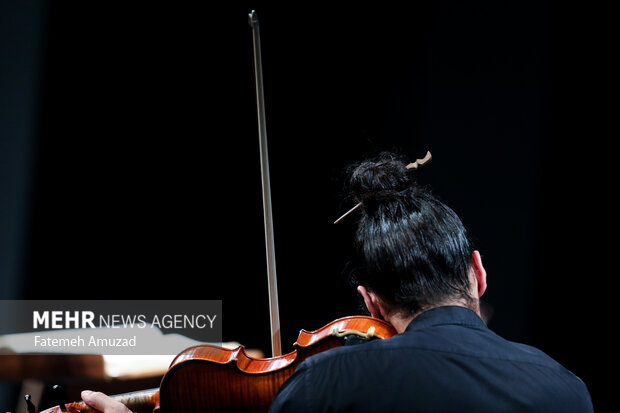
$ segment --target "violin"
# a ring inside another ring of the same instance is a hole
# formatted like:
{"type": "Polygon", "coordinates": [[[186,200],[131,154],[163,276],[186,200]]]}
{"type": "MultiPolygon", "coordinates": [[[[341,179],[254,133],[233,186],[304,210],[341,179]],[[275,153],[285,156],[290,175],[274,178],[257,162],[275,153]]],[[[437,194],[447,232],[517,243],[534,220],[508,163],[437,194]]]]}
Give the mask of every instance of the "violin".
{"type": "MultiPolygon", "coordinates": [[[[335,347],[376,339],[385,339],[397,334],[390,324],[382,320],[367,316],[350,316],[335,320],[315,331],[301,330],[292,352],[287,354],[270,358],[254,358],[246,354],[243,344],[231,350],[213,345],[200,345],[191,347],[178,354],[163,377],[160,388],[112,396],[136,413],[207,412],[267,412],[278,389],[303,360],[311,356],[335,347]]],[[[43,413],[91,413],[98,412],[82,402],[74,402],[40,411],[43,413]]]]}
{"type": "MultiPolygon", "coordinates": [[[[164,375],[158,388],[112,396],[133,411],[139,413],[201,412],[266,412],[278,390],[287,378],[292,375],[299,364],[308,357],[335,347],[377,339],[385,339],[397,334],[393,326],[385,321],[367,316],[352,316],[340,318],[314,331],[301,330],[292,352],[282,355],[281,351],[275,266],[275,260],[265,118],[259,31],[257,14],[253,11],[249,15],[249,23],[253,30],[255,80],[256,84],[262,179],[270,311],[272,358],[253,358],[247,354],[243,344],[231,350],[213,345],[200,345],[187,348],[175,357],[164,375]]],[[[87,413],[96,411],[82,402],[74,402],[45,409],[40,413],[87,413]]],[[[34,413],[34,409],[30,402],[29,411],[34,413]]]]}

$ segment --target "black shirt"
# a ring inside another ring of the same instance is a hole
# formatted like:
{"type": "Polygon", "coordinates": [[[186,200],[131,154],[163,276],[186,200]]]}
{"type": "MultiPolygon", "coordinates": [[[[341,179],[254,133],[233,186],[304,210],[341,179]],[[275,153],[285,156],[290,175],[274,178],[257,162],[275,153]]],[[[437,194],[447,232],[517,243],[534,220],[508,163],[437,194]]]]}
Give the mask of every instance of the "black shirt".
{"type": "Polygon", "coordinates": [[[333,349],[306,359],[279,390],[270,408],[270,413],[287,412],[434,412],[515,412],[576,413],[593,412],[590,396],[583,382],[572,373],[541,351],[530,346],[508,341],[489,330],[476,313],[464,307],[446,306],[429,310],[417,316],[403,333],[387,339],[333,349]]]}

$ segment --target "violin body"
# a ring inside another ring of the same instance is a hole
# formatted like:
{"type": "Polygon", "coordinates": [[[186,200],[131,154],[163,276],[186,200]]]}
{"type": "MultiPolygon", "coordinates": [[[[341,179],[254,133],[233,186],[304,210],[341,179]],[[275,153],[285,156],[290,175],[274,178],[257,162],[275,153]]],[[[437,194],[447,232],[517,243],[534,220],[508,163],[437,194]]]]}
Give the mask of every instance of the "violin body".
{"type": "Polygon", "coordinates": [[[326,350],[343,345],[344,337],[349,335],[364,336],[368,339],[375,338],[388,338],[396,333],[391,325],[381,320],[365,316],[352,316],[336,320],[313,332],[301,331],[292,352],[277,357],[260,359],[252,358],[246,354],[243,345],[231,350],[209,345],[191,347],[178,355],[163,378],[160,389],[160,412],[164,413],[189,411],[230,412],[266,412],[278,389],[302,361],[308,357],[326,350]]]}
{"type": "MultiPolygon", "coordinates": [[[[310,332],[302,329],[291,353],[271,358],[254,358],[246,354],[244,346],[228,349],[213,345],[200,345],[188,348],[176,356],[162,380],[160,388],[114,396],[133,411],[140,413],[210,412],[267,412],[276,392],[302,361],[311,356],[335,347],[343,346],[348,337],[360,337],[364,340],[389,338],[397,333],[389,323],[376,318],[365,316],[350,316],[335,320],[318,330],[310,332]]],[[[81,402],[76,402],[44,410],[40,413],[88,413],[96,411],[81,402]]]]}

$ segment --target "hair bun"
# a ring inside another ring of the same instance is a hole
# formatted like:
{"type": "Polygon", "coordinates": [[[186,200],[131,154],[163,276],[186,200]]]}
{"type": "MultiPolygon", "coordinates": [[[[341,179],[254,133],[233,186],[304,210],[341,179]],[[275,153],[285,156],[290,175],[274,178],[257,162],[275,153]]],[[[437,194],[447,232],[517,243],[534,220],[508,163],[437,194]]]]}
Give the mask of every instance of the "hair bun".
{"type": "Polygon", "coordinates": [[[392,201],[398,199],[403,198],[408,190],[412,187],[413,181],[407,168],[407,164],[399,156],[389,153],[383,152],[375,159],[367,160],[355,165],[351,170],[349,182],[351,194],[357,201],[362,203],[365,208],[373,204],[392,201]]]}

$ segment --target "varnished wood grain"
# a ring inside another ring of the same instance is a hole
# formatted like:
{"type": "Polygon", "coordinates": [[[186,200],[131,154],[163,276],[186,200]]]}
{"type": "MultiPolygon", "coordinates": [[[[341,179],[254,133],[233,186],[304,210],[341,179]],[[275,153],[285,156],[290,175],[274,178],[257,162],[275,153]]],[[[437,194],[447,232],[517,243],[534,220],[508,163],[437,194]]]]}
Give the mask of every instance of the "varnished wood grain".
{"type": "MultiPolygon", "coordinates": [[[[386,322],[375,318],[364,316],[351,316],[336,320],[315,331],[302,330],[295,344],[295,350],[287,354],[270,358],[254,358],[247,353],[244,346],[228,349],[212,345],[201,345],[188,348],[175,357],[160,384],[160,388],[116,396],[115,398],[128,406],[131,410],[141,413],[212,412],[227,412],[262,413],[267,411],[277,391],[284,382],[295,370],[301,362],[311,356],[343,345],[341,334],[350,334],[357,332],[363,335],[371,331],[373,338],[386,339],[396,334],[394,328],[386,322]]],[[[95,413],[83,402],[66,404],[66,411],[70,413],[95,413]]],[[[42,413],[61,413],[59,406],[42,411],[42,413]]]]}

